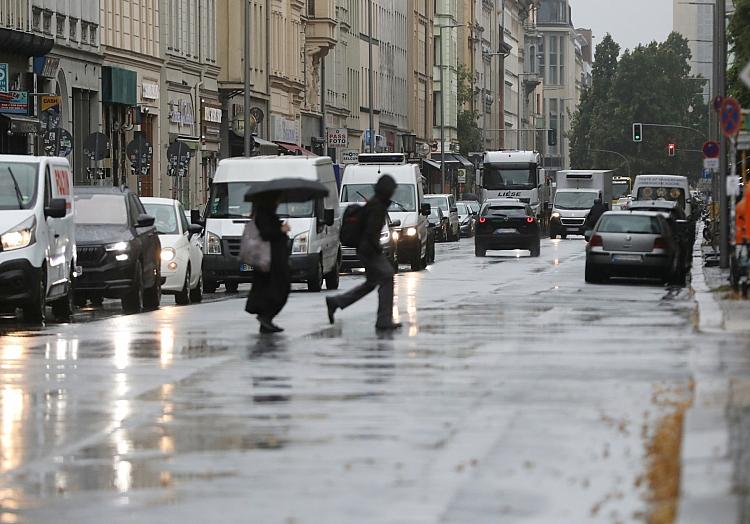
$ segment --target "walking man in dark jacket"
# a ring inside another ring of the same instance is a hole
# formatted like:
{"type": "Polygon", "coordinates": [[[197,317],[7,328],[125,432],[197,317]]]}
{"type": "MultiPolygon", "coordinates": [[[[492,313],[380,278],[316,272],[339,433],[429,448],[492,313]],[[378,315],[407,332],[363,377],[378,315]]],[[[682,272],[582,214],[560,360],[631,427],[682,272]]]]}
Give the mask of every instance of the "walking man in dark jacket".
{"type": "Polygon", "coordinates": [[[587,217],[585,229],[591,230],[595,227],[602,215],[608,211],[608,207],[603,203],[601,197],[598,197],[591,208],[587,217]]]}
{"type": "Polygon", "coordinates": [[[362,298],[378,287],[379,302],[376,326],[376,330],[394,330],[400,328],[402,324],[393,322],[393,284],[394,270],[382,252],[380,241],[381,232],[385,223],[387,211],[396,188],[396,181],[390,175],[383,175],[375,185],[375,196],[364,206],[362,235],[357,248],[357,253],[365,268],[366,274],[366,281],[360,285],[340,295],[326,298],[329,321],[333,324],[335,311],[346,308],[362,298]]]}

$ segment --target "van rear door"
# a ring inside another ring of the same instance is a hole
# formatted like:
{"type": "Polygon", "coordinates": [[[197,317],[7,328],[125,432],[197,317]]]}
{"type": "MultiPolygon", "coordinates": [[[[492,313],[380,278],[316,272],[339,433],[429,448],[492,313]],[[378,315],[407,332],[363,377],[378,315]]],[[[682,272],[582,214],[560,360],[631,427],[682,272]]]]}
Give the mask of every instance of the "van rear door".
{"type": "Polygon", "coordinates": [[[48,243],[49,247],[47,264],[48,270],[48,286],[54,295],[61,295],[67,290],[66,286],[60,286],[52,289],[53,284],[61,284],[67,282],[72,274],[73,255],[75,251],[74,227],[73,213],[72,174],[68,165],[48,163],[45,167],[44,176],[44,208],[48,207],[52,199],[64,199],[66,206],[66,215],[61,218],[46,217],[48,232],[48,243]]]}

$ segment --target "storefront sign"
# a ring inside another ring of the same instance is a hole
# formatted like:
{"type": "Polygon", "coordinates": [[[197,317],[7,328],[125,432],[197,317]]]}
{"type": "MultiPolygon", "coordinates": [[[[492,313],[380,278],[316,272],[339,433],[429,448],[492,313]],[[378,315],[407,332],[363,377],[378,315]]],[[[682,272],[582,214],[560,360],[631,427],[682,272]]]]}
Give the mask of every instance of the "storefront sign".
{"type": "Polygon", "coordinates": [[[59,112],[61,107],[62,97],[60,96],[40,96],[40,107],[41,111],[45,111],[53,109],[59,112]]]}
{"type": "Polygon", "coordinates": [[[182,125],[193,125],[195,122],[195,116],[193,107],[189,100],[183,99],[172,99],[169,103],[169,119],[171,123],[182,125]]]}
{"type": "Polygon", "coordinates": [[[282,142],[294,144],[300,144],[300,132],[298,122],[299,121],[276,115],[271,115],[272,130],[272,141],[282,142]]]}
{"type": "Polygon", "coordinates": [[[212,123],[221,124],[222,120],[222,112],[221,108],[209,106],[204,106],[204,114],[203,118],[204,122],[208,123],[212,123]]]}
{"type": "Polygon", "coordinates": [[[7,92],[8,88],[8,63],[0,63],[0,92],[7,92]]]}
{"type": "Polygon", "coordinates": [[[342,148],[348,146],[348,130],[345,128],[327,128],[327,144],[329,148],[342,148]]]}
{"type": "Polygon", "coordinates": [[[0,113],[15,114],[21,114],[25,115],[28,114],[28,92],[24,91],[11,91],[6,93],[0,93],[0,113]]]}
{"type": "Polygon", "coordinates": [[[341,164],[356,164],[358,161],[358,157],[361,152],[357,149],[345,149],[340,152],[341,164]]]}
{"type": "Polygon", "coordinates": [[[144,81],[142,84],[142,98],[145,100],[158,100],[159,96],[159,86],[157,83],[144,81]]]}

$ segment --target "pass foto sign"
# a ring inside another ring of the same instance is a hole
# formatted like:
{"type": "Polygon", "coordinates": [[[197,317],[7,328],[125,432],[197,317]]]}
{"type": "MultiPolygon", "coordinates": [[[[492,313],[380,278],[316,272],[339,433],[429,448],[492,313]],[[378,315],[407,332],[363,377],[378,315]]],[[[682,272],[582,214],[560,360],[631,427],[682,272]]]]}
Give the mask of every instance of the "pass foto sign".
{"type": "Polygon", "coordinates": [[[334,129],[327,129],[327,143],[328,147],[335,148],[339,148],[348,146],[348,130],[345,128],[336,128],[334,129]]]}

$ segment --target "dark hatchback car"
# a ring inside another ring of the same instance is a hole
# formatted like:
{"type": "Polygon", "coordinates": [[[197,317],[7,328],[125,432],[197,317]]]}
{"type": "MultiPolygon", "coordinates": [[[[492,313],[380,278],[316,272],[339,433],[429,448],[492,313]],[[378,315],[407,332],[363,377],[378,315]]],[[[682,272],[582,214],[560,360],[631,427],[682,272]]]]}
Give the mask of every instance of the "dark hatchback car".
{"type": "Polygon", "coordinates": [[[137,195],[126,188],[96,187],[76,187],[75,192],[75,211],[77,258],[82,274],[76,279],[75,296],[77,305],[82,306],[89,300],[96,303],[105,298],[119,298],[126,313],[137,313],[144,309],[154,310],[159,307],[161,296],[161,281],[160,268],[161,246],[154,223],[155,219],[148,214],[137,195]]]}
{"type": "Polygon", "coordinates": [[[509,250],[520,249],[529,250],[532,257],[538,257],[540,253],[540,228],[531,208],[524,203],[505,200],[488,200],[482,205],[477,222],[475,240],[475,253],[477,257],[485,257],[488,250],[509,250]]]}
{"type": "Polygon", "coordinates": [[[449,219],[438,206],[431,206],[431,210],[428,219],[428,228],[432,233],[434,242],[445,242],[448,240],[449,228],[449,219]]]}

